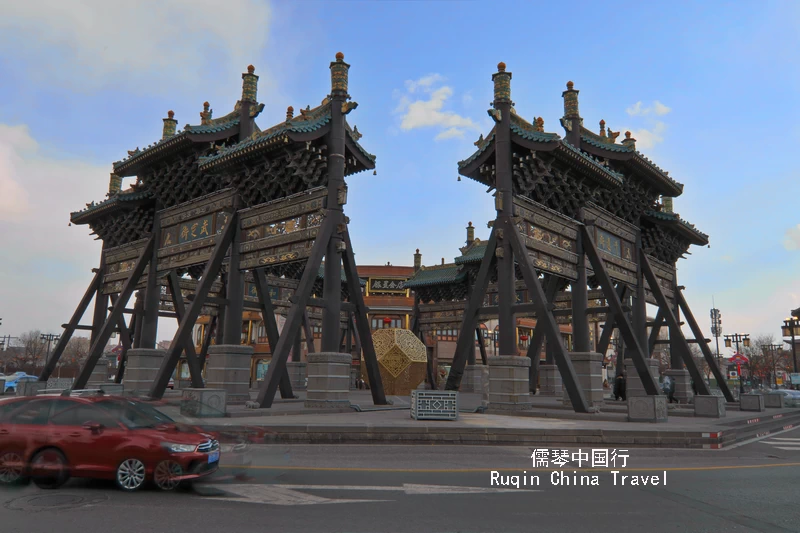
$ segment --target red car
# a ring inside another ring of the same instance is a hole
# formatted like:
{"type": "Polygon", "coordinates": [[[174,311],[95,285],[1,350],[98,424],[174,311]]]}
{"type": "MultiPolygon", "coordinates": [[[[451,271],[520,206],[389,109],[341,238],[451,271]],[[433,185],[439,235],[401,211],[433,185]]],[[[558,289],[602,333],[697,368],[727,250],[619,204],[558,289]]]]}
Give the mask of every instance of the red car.
{"type": "Polygon", "coordinates": [[[73,477],[115,480],[117,485],[125,491],[138,490],[149,480],[163,490],[172,490],[182,483],[213,473],[219,466],[219,443],[213,435],[174,423],[170,418],[145,403],[133,399],[100,395],[90,396],[48,396],[0,398],[0,483],[6,484],[26,481],[30,477],[40,488],[57,488],[73,477]]]}

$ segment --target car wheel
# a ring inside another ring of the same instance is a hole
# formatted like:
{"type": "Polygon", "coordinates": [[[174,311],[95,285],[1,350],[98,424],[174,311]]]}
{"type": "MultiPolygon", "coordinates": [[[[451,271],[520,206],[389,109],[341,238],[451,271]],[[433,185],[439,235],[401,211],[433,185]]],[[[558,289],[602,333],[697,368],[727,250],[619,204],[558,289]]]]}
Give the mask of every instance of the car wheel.
{"type": "Polygon", "coordinates": [[[51,490],[59,488],[67,482],[69,478],[69,470],[66,458],[62,452],[54,448],[39,451],[31,460],[31,476],[35,485],[40,488],[51,490]]]}
{"type": "Polygon", "coordinates": [[[154,470],[154,482],[159,489],[166,491],[171,491],[178,487],[181,483],[184,474],[182,466],[174,461],[166,460],[159,463],[154,470]]]}
{"type": "Polygon", "coordinates": [[[21,454],[14,452],[4,452],[0,454],[0,484],[11,484],[22,483],[25,479],[25,464],[21,454]]]}
{"type": "Polygon", "coordinates": [[[144,484],[146,476],[146,471],[144,463],[140,460],[135,458],[130,458],[121,462],[116,471],[116,483],[120,489],[131,492],[140,489],[144,484]]]}

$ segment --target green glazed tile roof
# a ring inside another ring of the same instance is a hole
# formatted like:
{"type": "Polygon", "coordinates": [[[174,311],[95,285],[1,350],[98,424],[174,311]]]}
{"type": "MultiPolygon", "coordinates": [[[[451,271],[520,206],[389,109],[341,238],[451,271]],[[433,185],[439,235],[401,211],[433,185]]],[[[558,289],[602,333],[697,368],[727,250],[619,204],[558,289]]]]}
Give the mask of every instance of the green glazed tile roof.
{"type": "Polygon", "coordinates": [[[148,190],[135,191],[135,190],[124,191],[98,203],[92,202],[85,209],[70,213],[70,218],[73,222],[79,220],[87,215],[107,209],[119,203],[130,202],[152,198],[152,193],[148,190]]]}
{"type": "Polygon", "coordinates": [[[430,267],[423,267],[415,273],[413,277],[406,281],[405,287],[411,289],[421,287],[462,282],[466,278],[466,273],[461,271],[459,265],[453,264],[447,264],[443,265],[438,265],[430,267]]]}
{"type": "Polygon", "coordinates": [[[345,119],[345,128],[350,140],[354,143],[356,147],[361,153],[363,155],[373,163],[376,161],[376,156],[366,151],[358,142],[358,138],[360,138],[360,135],[357,136],[350,127],[345,119]]]}
{"type": "Polygon", "coordinates": [[[708,241],[709,236],[698,229],[692,224],[681,218],[679,214],[663,212],[664,211],[647,210],[644,215],[652,218],[669,222],[677,222],[690,231],[695,234],[703,240],[708,241]]]}
{"type": "Polygon", "coordinates": [[[638,151],[634,151],[635,156],[634,159],[639,163],[648,167],[655,173],[659,175],[663,179],[669,182],[678,189],[683,190],[683,184],[680,183],[668,176],[665,171],[658,167],[655,163],[638,151]]]}
{"type": "Polygon", "coordinates": [[[495,137],[494,127],[487,137],[481,142],[479,142],[478,150],[466,159],[457,163],[460,170],[465,167],[471,163],[479,157],[491,146],[493,146],[493,142],[495,137]]]}
{"type": "Polygon", "coordinates": [[[489,241],[476,241],[473,245],[460,256],[455,258],[455,264],[459,265],[469,263],[479,262],[483,259],[488,242],[489,241]]]}
{"type": "Polygon", "coordinates": [[[565,140],[560,143],[560,146],[568,150],[576,156],[584,161],[588,165],[607,177],[608,179],[618,183],[622,183],[624,178],[622,174],[615,172],[603,165],[594,158],[578,149],[565,140]]]}
{"type": "Polygon", "coordinates": [[[549,133],[537,131],[534,125],[526,121],[514,112],[511,113],[510,128],[512,132],[527,140],[538,142],[551,142],[559,140],[560,136],[554,133],[549,133]]]}
{"type": "Polygon", "coordinates": [[[206,125],[186,125],[184,131],[193,134],[201,134],[216,133],[240,125],[240,118],[236,118],[226,122],[208,124],[206,125]]]}
{"type": "Polygon", "coordinates": [[[215,155],[199,158],[201,168],[211,166],[225,160],[231,159],[240,154],[263,145],[267,145],[288,133],[303,133],[316,131],[328,124],[331,118],[330,103],[309,111],[305,115],[299,115],[288,121],[274,126],[258,133],[250,138],[229,147],[222,148],[215,155]]]}
{"type": "Polygon", "coordinates": [[[614,143],[610,143],[599,141],[589,136],[581,135],[581,143],[585,142],[590,145],[606,150],[613,152],[624,153],[628,153],[632,151],[629,148],[621,144],[614,143]]]}

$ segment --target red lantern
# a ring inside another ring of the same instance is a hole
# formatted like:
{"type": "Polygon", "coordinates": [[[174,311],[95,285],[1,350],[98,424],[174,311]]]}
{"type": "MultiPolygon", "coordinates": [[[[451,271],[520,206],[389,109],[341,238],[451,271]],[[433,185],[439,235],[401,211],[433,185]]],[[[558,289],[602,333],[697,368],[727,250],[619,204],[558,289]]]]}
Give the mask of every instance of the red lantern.
{"type": "Polygon", "coordinates": [[[391,322],[391,318],[387,317],[386,316],[383,320],[383,322],[385,325],[389,325],[391,322]]]}
{"type": "Polygon", "coordinates": [[[528,336],[523,334],[524,335],[520,335],[520,339],[522,342],[527,341],[529,337],[528,336]]]}

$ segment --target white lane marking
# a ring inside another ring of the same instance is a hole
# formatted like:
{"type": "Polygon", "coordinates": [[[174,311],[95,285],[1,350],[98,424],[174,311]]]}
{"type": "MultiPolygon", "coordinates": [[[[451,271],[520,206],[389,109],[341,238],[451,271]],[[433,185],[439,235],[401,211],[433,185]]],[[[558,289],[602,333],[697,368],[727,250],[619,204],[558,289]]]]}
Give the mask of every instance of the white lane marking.
{"type": "Polygon", "coordinates": [[[722,450],[729,450],[750,444],[768,439],[772,440],[776,438],[774,435],[780,435],[800,429],[800,426],[795,426],[784,430],[768,433],[770,434],[755,437],[736,443],[732,445],[723,447],[722,450]]]}
{"type": "Polygon", "coordinates": [[[778,446],[773,444],[773,446],[777,449],[788,451],[800,451],[800,446],[795,446],[791,447],[787,446],[778,446]]]}
{"type": "Polygon", "coordinates": [[[224,485],[225,492],[232,493],[235,497],[225,496],[214,496],[212,499],[248,503],[255,503],[288,506],[299,505],[378,502],[387,500],[340,499],[325,498],[307,494],[276,485],[243,484],[245,485],[224,485]]]}
{"type": "Polygon", "coordinates": [[[478,494],[502,492],[542,492],[538,490],[508,488],[478,487],[456,486],[426,485],[418,484],[405,484],[402,486],[354,486],[332,485],[272,485],[295,490],[351,490],[374,491],[401,491],[409,495],[416,495],[423,494],[427,495],[436,494],[478,494]]]}
{"type": "Polygon", "coordinates": [[[786,438],[774,437],[769,440],[774,441],[783,441],[800,442],[800,438],[786,438]]]}

